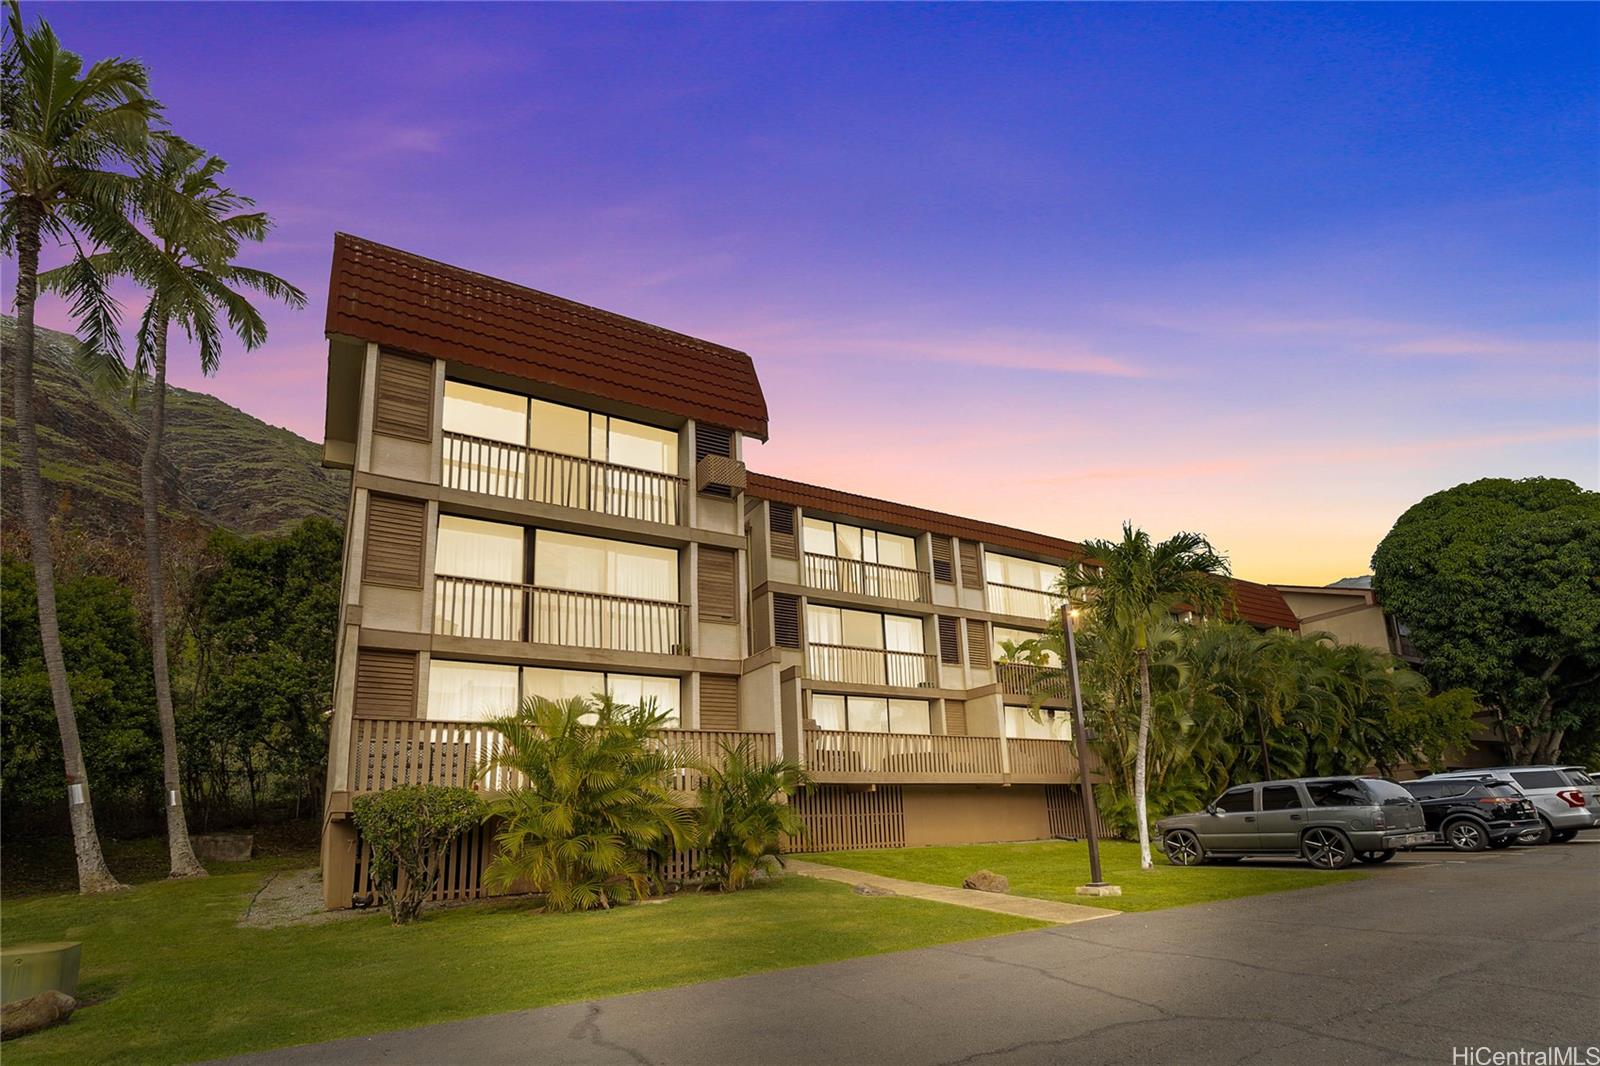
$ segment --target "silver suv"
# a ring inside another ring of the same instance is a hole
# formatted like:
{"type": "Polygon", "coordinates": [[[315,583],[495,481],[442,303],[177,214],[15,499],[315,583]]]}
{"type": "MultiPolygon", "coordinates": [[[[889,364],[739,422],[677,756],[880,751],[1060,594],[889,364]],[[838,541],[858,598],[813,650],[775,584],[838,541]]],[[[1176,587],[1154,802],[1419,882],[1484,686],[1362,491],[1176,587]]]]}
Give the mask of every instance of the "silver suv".
{"type": "Polygon", "coordinates": [[[1156,823],[1157,834],[1171,863],[1187,867],[1209,860],[1232,861],[1247,855],[1298,854],[1319,869],[1341,869],[1358,860],[1370,863],[1386,862],[1399,850],[1437,841],[1437,835],[1426,830],[1423,809],[1410,793],[1392,782],[1364,777],[1326,777],[1264,782],[1231,787],[1201,812],[1164,818],[1156,823]]]}
{"type": "Polygon", "coordinates": [[[1581,767],[1546,765],[1535,766],[1483,768],[1431,775],[1421,780],[1476,778],[1488,773],[1509,778],[1534,804],[1544,828],[1542,837],[1535,841],[1561,843],[1571,840],[1579,831],[1593,828],[1600,823],[1600,789],[1581,767]]]}

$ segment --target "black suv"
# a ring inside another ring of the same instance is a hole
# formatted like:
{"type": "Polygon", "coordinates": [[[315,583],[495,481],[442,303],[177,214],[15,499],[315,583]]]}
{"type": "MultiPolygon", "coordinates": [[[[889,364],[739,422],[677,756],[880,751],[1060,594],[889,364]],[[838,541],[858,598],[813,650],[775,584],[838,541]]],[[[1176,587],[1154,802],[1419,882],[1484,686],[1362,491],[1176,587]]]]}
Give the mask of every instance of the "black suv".
{"type": "Polygon", "coordinates": [[[1400,785],[1420,802],[1428,829],[1439,833],[1441,840],[1455,850],[1466,852],[1508,847],[1522,835],[1539,833],[1542,825],[1532,804],[1512,782],[1491,774],[1478,778],[1434,779],[1405,782],[1400,785]]]}

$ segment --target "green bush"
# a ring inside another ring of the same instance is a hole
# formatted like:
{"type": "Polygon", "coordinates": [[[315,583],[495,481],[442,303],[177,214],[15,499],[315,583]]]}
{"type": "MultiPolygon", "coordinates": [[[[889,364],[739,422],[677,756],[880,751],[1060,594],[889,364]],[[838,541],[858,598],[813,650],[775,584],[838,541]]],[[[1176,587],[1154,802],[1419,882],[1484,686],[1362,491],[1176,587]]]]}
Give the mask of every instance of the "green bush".
{"type": "Polygon", "coordinates": [[[387,902],[394,924],[405,924],[417,919],[438,878],[440,853],[455,836],[483,820],[483,804],[477,793],[467,788],[429,785],[398,787],[357,797],[353,804],[355,822],[372,851],[372,877],[381,898],[387,902]]]}
{"type": "Polygon", "coordinates": [[[700,788],[697,845],[702,851],[703,887],[731,891],[745,887],[757,873],[782,862],[780,851],[784,836],[799,837],[805,829],[801,818],[786,801],[807,779],[799,764],[788,760],[758,761],[752,742],[743,739],[737,746],[724,744],[722,765],[707,764],[700,768],[704,778],[700,788]]]}

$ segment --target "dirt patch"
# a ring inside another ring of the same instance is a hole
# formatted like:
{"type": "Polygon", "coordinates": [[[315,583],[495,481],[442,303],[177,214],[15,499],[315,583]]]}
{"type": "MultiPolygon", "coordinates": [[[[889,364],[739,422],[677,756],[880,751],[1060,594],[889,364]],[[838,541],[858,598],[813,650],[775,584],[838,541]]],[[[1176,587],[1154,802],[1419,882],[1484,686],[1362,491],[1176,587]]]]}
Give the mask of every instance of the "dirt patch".
{"type": "Polygon", "coordinates": [[[276,873],[269,876],[250,902],[236,924],[241,927],[266,928],[321,924],[361,917],[373,912],[362,910],[325,910],[321,880],[317,869],[301,869],[276,873]]]}

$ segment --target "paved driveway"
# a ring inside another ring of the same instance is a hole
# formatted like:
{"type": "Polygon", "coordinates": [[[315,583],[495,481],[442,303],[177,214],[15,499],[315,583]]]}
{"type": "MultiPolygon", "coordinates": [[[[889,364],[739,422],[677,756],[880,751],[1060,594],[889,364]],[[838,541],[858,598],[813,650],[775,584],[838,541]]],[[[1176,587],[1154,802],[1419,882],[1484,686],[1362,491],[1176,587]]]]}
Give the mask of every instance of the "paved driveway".
{"type": "Polygon", "coordinates": [[[1041,931],[283,1050],[244,1060],[259,1063],[891,1064],[1156,1063],[1363,1063],[1415,1061],[1450,1066],[1452,1047],[1531,1048],[1600,1044],[1600,838],[1571,844],[1458,857],[1445,853],[1383,867],[1368,881],[1052,928],[1041,931]]]}

